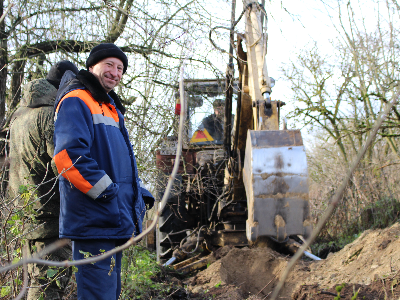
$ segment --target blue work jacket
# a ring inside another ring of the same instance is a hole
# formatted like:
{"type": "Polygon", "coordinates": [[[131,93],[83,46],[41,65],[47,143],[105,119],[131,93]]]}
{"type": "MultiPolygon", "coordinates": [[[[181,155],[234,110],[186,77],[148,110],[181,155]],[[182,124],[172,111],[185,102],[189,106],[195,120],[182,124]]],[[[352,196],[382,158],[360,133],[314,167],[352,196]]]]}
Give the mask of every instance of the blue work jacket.
{"type": "Polygon", "coordinates": [[[145,209],[143,197],[147,197],[154,201],[153,196],[145,189],[138,176],[136,161],[122,114],[116,107],[111,96],[109,103],[99,103],[86,88],[75,81],[68,87],[60,90],[55,103],[55,130],[54,134],[55,152],[54,159],[60,176],[60,225],[59,234],[60,238],[81,239],[126,239],[141,232],[145,209]]]}

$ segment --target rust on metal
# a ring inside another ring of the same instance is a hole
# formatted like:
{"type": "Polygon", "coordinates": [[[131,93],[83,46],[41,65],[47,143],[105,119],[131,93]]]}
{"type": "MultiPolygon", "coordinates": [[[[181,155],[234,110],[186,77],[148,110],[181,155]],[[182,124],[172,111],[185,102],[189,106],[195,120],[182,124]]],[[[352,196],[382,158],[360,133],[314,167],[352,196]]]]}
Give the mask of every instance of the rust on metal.
{"type": "Polygon", "coordinates": [[[277,215],[275,217],[275,226],[278,228],[285,227],[286,225],[286,224],[283,218],[281,217],[283,216],[277,215]]]}
{"type": "Polygon", "coordinates": [[[239,246],[244,246],[248,245],[248,241],[245,234],[245,230],[221,230],[217,232],[212,234],[210,241],[212,245],[218,246],[222,247],[226,245],[239,246]]]}
{"type": "MultiPolygon", "coordinates": [[[[260,105],[259,110],[260,117],[262,121],[259,128],[261,130],[279,130],[278,110],[277,105],[277,101],[271,101],[271,108],[266,110],[265,107],[265,103],[266,102],[262,101],[258,104],[260,105]]],[[[260,100],[262,99],[258,99],[256,100],[260,100]]]]}
{"type": "MultiPolygon", "coordinates": [[[[191,174],[195,174],[195,170],[194,166],[196,163],[196,152],[187,150],[182,152],[182,156],[180,162],[178,172],[180,174],[184,173],[191,174]]],[[[160,154],[160,151],[156,151],[156,166],[158,170],[162,170],[164,173],[169,174],[172,172],[173,164],[174,166],[175,155],[164,155],[160,154]]]]}
{"type": "Polygon", "coordinates": [[[283,162],[282,155],[279,153],[278,152],[274,158],[274,165],[276,169],[282,169],[283,167],[283,162]]]}
{"type": "Polygon", "coordinates": [[[303,143],[300,130],[272,130],[265,134],[266,131],[253,131],[252,134],[253,135],[252,142],[252,147],[255,148],[283,147],[285,146],[289,147],[296,146],[303,146],[303,143]]]}
{"type": "MultiPolygon", "coordinates": [[[[155,238],[155,229],[151,231],[146,235],[146,244],[147,248],[151,250],[155,250],[156,249],[155,238]]],[[[146,229],[150,227],[153,221],[154,220],[147,220],[145,224],[146,224],[146,229]]]]}

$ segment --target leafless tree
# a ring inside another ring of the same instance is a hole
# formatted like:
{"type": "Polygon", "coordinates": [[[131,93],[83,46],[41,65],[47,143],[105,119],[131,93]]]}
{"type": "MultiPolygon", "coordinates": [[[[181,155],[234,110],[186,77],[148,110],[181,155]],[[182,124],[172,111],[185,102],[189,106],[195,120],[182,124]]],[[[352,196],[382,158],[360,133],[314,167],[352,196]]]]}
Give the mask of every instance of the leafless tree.
{"type": "MultiPolygon", "coordinates": [[[[354,12],[353,7],[357,5],[357,1],[350,1],[343,11],[342,6],[338,3],[338,16],[336,26],[339,36],[334,45],[333,54],[321,53],[316,44],[309,50],[304,50],[298,57],[297,61],[292,62],[284,67],[284,77],[290,81],[297,108],[292,112],[291,116],[302,120],[311,127],[321,128],[329,139],[333,139],[337,144],[344,160],[348,162],[348,157],[357,153],[376,119],[378,113],[388,101],[393,94],[393,90],[399,81],[399,46],[400,42],[395,24],[398,20],[393,20],[393,13],[398,9],[394,4],[382,1],[376,4],[378,13],[376,26],[372,30],[367,28],[366,23],[370,21],[354,12]],[[345,144],[351,145],[346,150],[345,144]]],[[[399,113],[396,105],[390,115],[381,128],[377,142],[384,138],[387,149],[398,155],[399,113]]],[[[368,158],[373,154],[369,150],[368,158]]]]}

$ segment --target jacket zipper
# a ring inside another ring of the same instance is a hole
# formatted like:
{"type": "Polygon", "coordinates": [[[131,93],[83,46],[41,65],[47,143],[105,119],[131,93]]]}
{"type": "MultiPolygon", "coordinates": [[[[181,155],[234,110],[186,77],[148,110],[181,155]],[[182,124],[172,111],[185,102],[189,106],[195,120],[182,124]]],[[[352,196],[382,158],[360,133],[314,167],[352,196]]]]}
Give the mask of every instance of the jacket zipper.
{"type": "Polygon", "coordinates": [[[104,116],[105,115],[102,107],[102,103],[99,103],[99,105],[102,111],[102,115],[104,116]]]}

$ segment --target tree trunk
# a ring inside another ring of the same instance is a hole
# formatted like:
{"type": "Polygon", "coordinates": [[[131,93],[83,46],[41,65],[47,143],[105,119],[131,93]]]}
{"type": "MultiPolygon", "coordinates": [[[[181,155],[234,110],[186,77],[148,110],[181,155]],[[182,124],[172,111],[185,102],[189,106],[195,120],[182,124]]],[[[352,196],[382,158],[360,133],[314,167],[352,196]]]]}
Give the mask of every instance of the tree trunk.
{"type": "Polygon", "coordinates": [[[8,101],[8,114],[12,114],[20,101],[22,87],[21,85],[24,78],[24,72],[26,61],[24,60],[18,60],[20,61],[15,61],[13,64],[11,82],[11,95],[8,101]]]}

